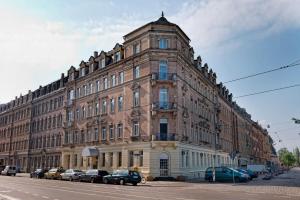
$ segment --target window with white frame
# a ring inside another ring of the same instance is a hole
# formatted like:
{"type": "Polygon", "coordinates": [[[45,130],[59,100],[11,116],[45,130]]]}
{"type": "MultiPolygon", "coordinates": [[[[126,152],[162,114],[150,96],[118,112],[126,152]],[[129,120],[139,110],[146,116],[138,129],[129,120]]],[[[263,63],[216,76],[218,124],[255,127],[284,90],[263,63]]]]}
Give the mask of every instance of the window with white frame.
{"type": "Polygon", "coordinates": [[[106,127],[102,127],[101,136],[101,140],[106,140],[106,127]]]}
{"type": "Polygon", "coordinates": [[[107,112],[107,103],[105,98],[103,98],[102,101],[102,114],[106,114],[107,112]]]}
{"type": "Polygon", "coordinates": [[[139,92],[139,90],[137,90],[133,92],[133,106],[136,107],[140,105],[140,100],[139,95],[140,97],[139,92]]]}
{"type": "Polygon", "coordinates": [[[135,66],[133,69],[133,78],[136,79],[140,77],[140,66],[135,66]]]}
{"type": "Polygon", "coordinates": [[[106,63],[105,62],[105,58],[104,58],[102,59],[101,60],[101,68],[104,68],[106,63]]]}
{"type": "Polygon", "coordinates": [[[89,86],[90,93],[91,95],[94,91],[93,83],[90,83],[89,86]]]}
{"type": "Polygon", "coordinates": [[[118,110],[119,112],[123,110],[123,96],[119,96],[118,99],[118,110]]]}
{"type": "Polygon", "coordinates": [[[96,82],[96,89],[95,87],[97,93],[98,92],[100,91],[100,81],[98,79],[96,82]]]}
{"type": "Polygon", "coordinates": [[[118,138],[122,138],[123,136],[123,124],[118,124],[117,127],[117,136],[118,138]]]}
{"type": "Polygon", "coordinates": [[[110,98],[110,112],[113,113],[115,112],[115,101],[113,97],[111,100],[110,98]]]}
{"type": "Polygon", "coordinates": [[[113,88],[116,84],[116,77],[117,76],[113,75],[111,77],[111,85],[113,88]]]}
{"type": "Polygon", "coordinates": [[[119,75],[119,84],[125,83],[124,82],[124,72],[120,72],[119,75]]]}
{"type": "Polygon", "coordinates": [[[83,105],[82,110],[82,117],[83,119],[86,118],[86,109],[83,105]]]}
{"type": "Polygon", "coordinates": [[[135,136],[139,136],[140,134],[140,130],[139,123],[140,122],[137,121],[133,122],[133,128],[132,135],[135,136]]]}
{"type": "Polygon", "coordinates": [[[99,113],[99,103],[96,103],[95,106],[95,115],[98,115],[99,113]]]}
{"type": "Polygon", "coordinates": [[[115,62],[117,62],[121,60],[121,52],[119,50],[116,54],[115,52],[115,62]]]}
{"type": "Polygon", "coordinates": [[[103,80],[103,89],[107,89],[108,87],[108,80],[109,79],[105,78],[103,80]]]}
{"type": "Polygon", "coordinates": [[[81,77],[85,76],[85,68],[81,68],[80,71],[80,75],[81,77]]]}
{"type": "Polygon", "coordinates": [[[83,85],[83,96],[86,96],[87,94],[87,86],[85,85],[83,85]]]}
{"type": "Polygon", "coordinates": [[[133,45],[133,49],[135,55],[136,54],[140,53],[140,43],[136,43],[133,45]]]}
{"type": "Polygon", "coordinates": [[[115,126],[111,125],[109,127],[109,135],[110,139],[114,139],[114,127],[115,126]]]}

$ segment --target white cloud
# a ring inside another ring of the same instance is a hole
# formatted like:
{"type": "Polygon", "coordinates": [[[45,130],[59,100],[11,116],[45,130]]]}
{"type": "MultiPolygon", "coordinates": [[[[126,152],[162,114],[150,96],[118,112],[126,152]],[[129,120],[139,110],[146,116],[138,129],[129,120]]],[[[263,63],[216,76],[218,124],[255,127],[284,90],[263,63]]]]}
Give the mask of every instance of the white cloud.
{"type": "Polygon", "coordinates": [[[206,50],[218,48],[218,46],[227,45],[237,47],[236,43],[250,36],[265,37],[288,28],[300,27],[300,1],[286,0],[267,1],[263,0],[212,0],[208,1],[190,1],[184,4],[180,12],[172,17],[187,33],[190,37],[194,46],[199,49],[206,50]]]}
{"type": "Polygon", "coordinates": [[[108,20],[100,22],[92,21],[80,24],[75,22],[67,24],[61,22],[47,21],[40,19],[35,16],[31,16],[27,13],[17,12],[12,8],[6,8],[2,7],[0,10],[0,25],[1,29],[0,34],[0,92],[1,90],[0,102],[4,103],[9,101],[21,93],[26,93],[29,89],[34,90],[40,85],[47,84],[56,79],[60,79],[60,73],[66,72],[70,65],[78,66],[82,59],[87,60],[93,51],[109,50],[113,47],[115,42],[122,42],[122,36],[129,31],[136,27],[136,21],[129,23],[124,19],[117,21],[113,24],[108,20]]]}

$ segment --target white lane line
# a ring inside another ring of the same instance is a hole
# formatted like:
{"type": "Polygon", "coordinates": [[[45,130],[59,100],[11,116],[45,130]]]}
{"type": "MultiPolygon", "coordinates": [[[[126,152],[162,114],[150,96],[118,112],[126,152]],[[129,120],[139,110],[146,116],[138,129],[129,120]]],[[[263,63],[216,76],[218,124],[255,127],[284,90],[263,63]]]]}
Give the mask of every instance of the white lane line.
{"type": "Polygon", "coordinates": [[[0,194],[0,197],[5,199],[8,200],[21,200],[7,195],[0,194]]]}

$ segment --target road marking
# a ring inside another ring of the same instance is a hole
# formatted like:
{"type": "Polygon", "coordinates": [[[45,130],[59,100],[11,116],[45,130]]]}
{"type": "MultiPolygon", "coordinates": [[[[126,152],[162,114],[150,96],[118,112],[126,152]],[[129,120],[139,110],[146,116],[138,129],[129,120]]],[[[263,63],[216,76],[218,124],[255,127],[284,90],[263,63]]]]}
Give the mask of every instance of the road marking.
{"type": "Polygon", "coordinates": [[[0,194],[0,197],[8,200],[21,200],[7,195],[0,194]]]}
{"type": "Polygon", "coordinates": [[[42,198],[48,199],[50,197],[46,196],[42,196],[42,198]]]}

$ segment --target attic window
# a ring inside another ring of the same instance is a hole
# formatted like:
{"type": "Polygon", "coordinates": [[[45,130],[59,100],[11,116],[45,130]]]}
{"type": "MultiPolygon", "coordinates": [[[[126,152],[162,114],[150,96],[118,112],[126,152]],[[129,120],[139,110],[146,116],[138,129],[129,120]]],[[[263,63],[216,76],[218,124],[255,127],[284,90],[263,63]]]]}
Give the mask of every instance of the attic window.
{"type": "Polygon", "coordinates": [[[121,60],[121,55],[120,51],[116,53],[115,56],[115,62],[117,62],[121,60]]]}
{"type": "Polygon", "coordinates": [[[85,68],[81,68],[80,71],[80,73],[81,77],[85,76],[85,68]]]}
{"type": "Polygon", "coordinates": [[[135,45],[134,43],[133,50],[134,50],[134,54],[138,54],[140,51],[140,43],[136,43],[135,45]]]}
{"type": "Polygon", "coordinates": [[[101,61],[101,68],[104,68],[105,66],[105,59],[104,57],[101,61]]]}

